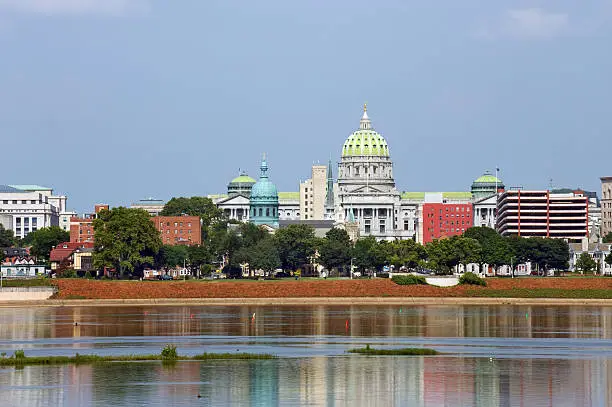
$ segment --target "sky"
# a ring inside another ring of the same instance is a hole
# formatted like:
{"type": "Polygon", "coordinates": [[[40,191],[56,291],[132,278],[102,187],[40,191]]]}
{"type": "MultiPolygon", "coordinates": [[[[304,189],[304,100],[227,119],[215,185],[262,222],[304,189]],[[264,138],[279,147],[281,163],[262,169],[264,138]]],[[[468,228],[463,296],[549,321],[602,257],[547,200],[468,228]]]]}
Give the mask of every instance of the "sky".
{"type": "Polygon", "coordinates": [[[0,184],[41,184],[68,196],[68,208],[89,213],[96,202],[124,206],[145,197],[198,196],[225,192],[227,183],[243,169],[257,179],[261,153],[267,153],[271,179],[281,191],[298,191],[300,181],[309,178],[312,163],[338,162],[345,138],[358,127],[364,101],[374,127],[389,143],[397,188],[403,191],[465,191],[482,172],[500,167],[500,175],[507,187],[539,188],[572,187],[601,191],[599,177],[612,175],[612,0],[419,0],[301,0],[206,0],[0,0],[0,184]]]}

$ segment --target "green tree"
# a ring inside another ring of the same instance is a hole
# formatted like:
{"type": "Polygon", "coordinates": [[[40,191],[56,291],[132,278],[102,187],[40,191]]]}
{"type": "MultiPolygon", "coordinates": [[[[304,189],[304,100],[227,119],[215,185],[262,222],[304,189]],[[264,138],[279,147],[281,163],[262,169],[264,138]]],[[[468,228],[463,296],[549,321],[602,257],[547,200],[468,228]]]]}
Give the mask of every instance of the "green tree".
{"type": "Polygon", "coordinates": [[[268,236],[261,240],[255,245],[249,248],[249,267],[254,270],[262,270],[268,275],[277,268],[281,266],[281,262],[278,249],[275,240],[270,236],[268,236]]]}
{"type": "Polygon", "coordinates": [[[0,247],[12,247],[15,243],[14,235],[12,230],[10,229],[5,229],[3,225],[1,223],[0,225],[0,247]]]}
{"type": "Polygon", "coordinates": [[[466,230],[462,237],[475,239],[480,244],[480,254],[474,263],[486,264],[494,266],[498,266],[510,264],[513,256],[513,251],[509,240],[504,238],[493,229],[486,227],[473,227],[466,230]]]}
{"type": "Polygon", "coordinates": [[[459,264],[461,259],[461,254],[457,242],[458,236],[454,236],[451,238],[447,238],[438,240],[434,240],[426,245],[424,246],[427,253],[427,257],[428,265],[434,270],[441,274],[450,274],[453,267],[459,264]]]}
{"type": "Polygon", "coordinates": [[[321,264],[330,271],[347,265],[350,261],[352,248],[350,238],[348,234],[344,229],[333,228],[327,232],[325,238],[320,241],[319,254],[319,259],[321,264]]]}
{"type": "Polygon", "coordinates": [[[172,268],[183,265],[187,262],[188,256],[188,247],[181,245],[163,245],[159,251],[158,256],[160,261],[160,265],[167,269],[172,268]]]}
{"type": "Polygon", "coordinates": [[[42,228],[36,231],[29,233],[23,240],[23,244],[30,246],[30,254],[44,261],[48,261],[50,252],[53,248],[59,244],[70,240],[70,234],[57,226],[50,226],[52,227],[42,228]]]}
{"type": "Polygon", "coordinates": [[[612,265],[612,251],[605,257],[604,261],[608,264],[612,265]]]}
{"type": "Polygon", "coordinates": [[[295,271],[299,268],[308,263],[311,257],[315,252],[314,229],[311,225],[295,224],[277,230],[274,236],[278,249],[283,269],[288,269],[295,271]]]}
{"type": "Polygon", "coordinates": [[[162,245],[161,237],[146,211],[139,209],[130,209],[121,207],[110,210],[103,210],[98,214],[98,218],[93,221],[95,242],[93,258],[94,267],[98,269],[105,267],[114,268],[123,278],[129,273],[141,274],[142,268],[145,264],[152,264],[162,245]]]}
{"type": "Polygon", "coordinates": [[[576,262],[575,266],[576,270],[579,270],[585,273],[591,272],[597,269],[597,264],[593,258],[586,252],[582,252],[576,262]]]}
{"type": "Polygon", "coordinates": [[[204,265],[211,263],[212,257],[210,250],[206,246],[202,245],[196,246],[190,246],[186,249],[188,250],[187,256],[189,264],[192,274],[199,277],[204,265]]]}
{"type": "Polygon", "coordinates": [[[183,197],[175,197],[168,201],[160,213],[161,216],[178,216],[183,215],[198,216],[202,221],[202,235],[203,241],[207,239],[209,234],[211,225],[217,221],[223,218],[223,212],[214,204],[212,200],[206,197],[193,197],[189,198],[183,197]]]}
{"type": "Polygon", "coordinates": [[[478,263],[482,258],[482,248],[478,240],[467,237],[457,236],[453,243],[458,253],[459,261],[464,267],[471,263],[478,263]]]}
{"type": "Polygon", "coordinates": [[[364,238],[358,239],[355,243],[353,251],[354,261],[354,265],[361,270],[371,269],[380,270],[387,260],[383,249],[373,236],[369,236],[364,238]]]}
{"type": "Polygon", "coordinates": [[[397,271],[403,266],[404,266],[410,269],[414,269],[418,267],[425,258],[426,260],[427,254],[425,248],[420,244],[411,239],[406,240],[396,240],[391,242],[386,245],[386,257],[388,262],[394,266],[397,271]]]}
{"type": "Polygon", "coordinates": [[[610,232],[604,237],[603,238],[603,243],[612,243],[612,232],[610,232]]]}

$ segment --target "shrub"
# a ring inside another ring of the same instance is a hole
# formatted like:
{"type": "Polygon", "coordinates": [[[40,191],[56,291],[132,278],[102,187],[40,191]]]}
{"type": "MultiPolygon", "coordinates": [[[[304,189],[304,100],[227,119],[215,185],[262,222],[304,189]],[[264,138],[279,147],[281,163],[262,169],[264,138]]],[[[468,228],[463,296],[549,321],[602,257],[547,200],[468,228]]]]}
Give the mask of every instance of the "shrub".
{"type": "Polygon", "coordinates": [[[411,275],[396,275],[392,277],[392,281],[399,285],[427,285],[427,282],[425,278],[426,277],[409,274],[411,275]]]}
{"type": "Polygon", "coordinates": [[[176,350],[176,346],[171,344],[168,344],[163,348],[161,352],[161,356],[162,360],[175,360],[179,357],[176,350]]]}
{"type": "Polygon", "coordinates": [[[91,271],[87,271],[84,276],[84,278],[89,279],[93,278],[92,277],[91,273],[89,272],[91,271]]]}
{"type": "Polygon", "coordinates": [[[14,358],[17,359],[25,359],[25,352],[22,350],[16,350],[14,353],[14,358]]]}
{"type": "Polygon", "coordinates": [[[459,282],[461,284],[478,285],[482,286],[486,286],[487,285],[485,280],[474,273],[470,272],[466,272],[460,277],[459,282]]]}
{"type": "Polygon", "coordinates": [[[77,274],[75,270],[73,269],[66,269],[62,271],[61,270],[60,276],[63,278],[76,278],[77,276],[77,274]]]}

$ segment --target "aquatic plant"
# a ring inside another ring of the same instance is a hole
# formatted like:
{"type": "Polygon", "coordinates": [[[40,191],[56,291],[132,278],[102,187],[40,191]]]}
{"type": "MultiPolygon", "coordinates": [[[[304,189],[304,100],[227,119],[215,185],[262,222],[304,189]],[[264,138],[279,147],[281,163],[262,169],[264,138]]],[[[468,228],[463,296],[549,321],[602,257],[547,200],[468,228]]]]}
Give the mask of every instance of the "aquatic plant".
{"type": "Polygon", "coordinates": [[[370,345],[366,345],[366,347],[364,348],[351,349],[346,352],[351,353],[369,355],[390,355],[413,356],[423,356],[438,355],[441,353],[433,349],[425,348],[411,348],[389,349],[375,349],[370,347],[370,345]]]}

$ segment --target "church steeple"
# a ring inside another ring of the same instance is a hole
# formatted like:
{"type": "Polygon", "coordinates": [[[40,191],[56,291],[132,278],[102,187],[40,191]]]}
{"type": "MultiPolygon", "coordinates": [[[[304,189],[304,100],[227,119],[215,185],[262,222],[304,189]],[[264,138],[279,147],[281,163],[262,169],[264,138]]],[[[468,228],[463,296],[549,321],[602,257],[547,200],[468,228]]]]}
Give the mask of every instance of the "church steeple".
{"type": "Polygon", "coordinates": [[[329,210],[333,211],[334,205],[333,182],[333,174],[331,158],[328,163],[327,176],[327,180],[326,203],[326,210],[329,211],[329,210]]]}
{"type": "Polygon", "coordinates": [[[371,127],[371,122],[367,114],[367,105],[368,104],[364,103],[363,108],[363,113],[362,117],[360,121],[360,130],[369,130],[373,127],[371,127]]]}

